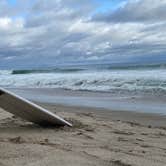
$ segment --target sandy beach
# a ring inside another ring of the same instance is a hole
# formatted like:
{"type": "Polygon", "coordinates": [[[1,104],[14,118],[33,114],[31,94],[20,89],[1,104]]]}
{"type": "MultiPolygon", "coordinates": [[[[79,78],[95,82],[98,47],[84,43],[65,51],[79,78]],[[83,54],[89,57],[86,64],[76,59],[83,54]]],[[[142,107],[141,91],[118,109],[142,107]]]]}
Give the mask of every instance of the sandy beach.
{"type": "Polygon", "coordinates": [[[73,123],[73,127],[47,128],[43,128],[14,116],[1,109],[0,110],[0,166],[58,166],[116,166],[166,166],[166,118],[163,116],[151,114],[111,111],[101,109],[84,107],[72,107],[61,105],[39,104],[63,117],[73,123]]]}
{"type": "Polygon", "coordinates": [[[0,166],[166,166],[166,0],[47,0],[0,0],[0,166]]]}

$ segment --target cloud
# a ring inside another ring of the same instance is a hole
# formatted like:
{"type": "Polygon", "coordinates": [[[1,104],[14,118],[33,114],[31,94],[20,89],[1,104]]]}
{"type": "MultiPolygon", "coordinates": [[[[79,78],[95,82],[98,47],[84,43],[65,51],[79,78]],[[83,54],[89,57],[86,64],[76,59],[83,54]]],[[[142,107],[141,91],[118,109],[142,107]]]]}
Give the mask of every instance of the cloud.
{"type": "Polygon", "coordinates": [[[17,67],[52,66],[61,63],[96,61],[100,62],[104,60],[112,62],[118,62],[142,59],[146,59],[152,56],[157,59],[159,55],[164,57],[166,52],[165,46],[166,42],[166,35],[162,35],[166,32],[166,28],[165,12],[163,13],[166,2],[165,0],[130,0],[122,5],[118,4],[119,8],[113,11],[108,11],[104,14],[100,12],[96,15],[96,12],[98,7],[96,1],[83,0],[48,0],[36,0],[35,2],[30,0],[25,0],[23,5],[22,0],[18,0],[16,6],[10,6],[6,0],[0,0],[0,10],[0,36],[0,67],[17,67]]]}
{"type": "Polygon", "coordinates": [[[118,8],[116,11],[112,12],[108,12],[101,14],[97,14],[93,19],[97,21],[112,22],[156,22],[165,21],[166,15],[165,8],[166,10],[166,1],[164,0],[129,0],[129,1],[125,3],[122,7],[118,8]]]}

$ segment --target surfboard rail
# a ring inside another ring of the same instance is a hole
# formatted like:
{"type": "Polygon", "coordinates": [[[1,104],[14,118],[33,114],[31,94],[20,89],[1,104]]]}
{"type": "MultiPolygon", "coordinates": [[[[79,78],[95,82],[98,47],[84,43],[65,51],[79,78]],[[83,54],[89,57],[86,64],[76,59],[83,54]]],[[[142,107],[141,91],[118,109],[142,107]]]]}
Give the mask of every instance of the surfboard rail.
{"type": "Polygon", "coordinates": [[[71,127],[72,125],[72,124],[55,114],[40,106],[16,94],[5,89],[0,87],[0,107],[9,112],[24,119],[40,125],[66,125],[71,127]]]}

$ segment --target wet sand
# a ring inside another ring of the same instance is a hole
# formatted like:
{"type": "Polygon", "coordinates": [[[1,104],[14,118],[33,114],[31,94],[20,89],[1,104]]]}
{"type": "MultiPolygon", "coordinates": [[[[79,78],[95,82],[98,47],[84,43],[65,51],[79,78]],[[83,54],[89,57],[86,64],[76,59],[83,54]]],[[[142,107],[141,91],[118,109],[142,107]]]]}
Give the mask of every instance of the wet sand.
{"type": "Polygon", "coordinates": [[[19,95],[32,101],[33,101],[52,104],[58,104],[72,106],[82,107],[101,108],[109,110],[122,111],[140,112],[147,113],[153,113],[162,114],[166,115],[166,97],[161,95],[161,96],[149,94],[133,94],[129,92],[123,94],[107,92],[79,91],[75,90],[75,91],[65,89],[49,88],[10,88],[11,91],[19,95]]]}
{"type": "Polygon", "coordinates": [[[8,113],[1,109],[0,110],[0,166],[56,166],[111,166],[166,166],[166,117],[154,114],[118,111],[110,111],[98,108],[78,107],[49,104],[39,104],[63,117],[73,123],[73,127],[63,127],[57,128],[53,127],[45,128],[39,126],[23,120],[8,113]]]}

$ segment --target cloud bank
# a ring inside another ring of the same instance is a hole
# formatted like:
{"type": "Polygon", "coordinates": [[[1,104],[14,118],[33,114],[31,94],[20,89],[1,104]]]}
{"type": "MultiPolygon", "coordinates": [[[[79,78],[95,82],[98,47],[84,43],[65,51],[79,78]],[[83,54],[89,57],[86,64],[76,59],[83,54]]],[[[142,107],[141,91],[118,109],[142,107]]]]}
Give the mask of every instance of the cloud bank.
{"type": "Polygon", "coordinates": [[[104,61],[110,62],[122,62],[146,60],[146,61],[154,59],[154,61],[166,59],[165,57],[166,49],[166,34],[165,36],[166,28],[166,0],[131,0],[120,2],[115,10],[112,6],[104,12],[100,12],[99,9],[102,4],[95,0],[90,1],[88,0],[48,0],[50,1],[40,0],[33,1],[29,0],[25,0],[23,4],[22,0],[17,0],[16,5],[12,5],[5,0],[0,0],[0,68],[5,67],[11,68],[22,67],[54,66],[58,63],[68,63],[104,61]]]}

